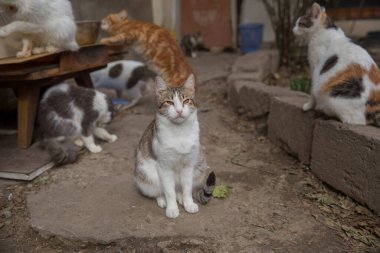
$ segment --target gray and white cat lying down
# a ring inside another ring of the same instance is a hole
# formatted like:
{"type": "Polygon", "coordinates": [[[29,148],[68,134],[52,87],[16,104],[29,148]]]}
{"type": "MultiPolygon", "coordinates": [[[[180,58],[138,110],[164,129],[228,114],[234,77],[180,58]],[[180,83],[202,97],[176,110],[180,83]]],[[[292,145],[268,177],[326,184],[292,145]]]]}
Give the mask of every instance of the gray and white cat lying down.
{"type": "Polygon", "coordinates": [[[146,65],[141,62],[129,60],[122,60],[109,63],[106,68],[96,71],[91,73],[91,77],[93,84],[95,88],[106,88],[111,89],[116,91],[117,97],[121,98],[125,93],[131,101],[125,108],[129,108],[137,104],[142,97],[145,89],[149,81],[153,81],[153,79],[156,75],[155,72],[151,71],[146,65]]]}
{"type": "Polygon", "coordinates": [[[111,120],[113,116],[113,105],[110,99],[104,94],[95,90],[62,83],[49,88],[44,94],[39,106],[38,117],[37,119],[41,141],[41,146],[47,150],[56,164],[60,165],[76,161],[80,148],[83,144],[91,153],[97,153],[102,151],[102,147],[95,143],[94,136],[102,140],[109,142],[113,142],[117,140],[117,135],[109,134],[104,128],[111,120]]]}

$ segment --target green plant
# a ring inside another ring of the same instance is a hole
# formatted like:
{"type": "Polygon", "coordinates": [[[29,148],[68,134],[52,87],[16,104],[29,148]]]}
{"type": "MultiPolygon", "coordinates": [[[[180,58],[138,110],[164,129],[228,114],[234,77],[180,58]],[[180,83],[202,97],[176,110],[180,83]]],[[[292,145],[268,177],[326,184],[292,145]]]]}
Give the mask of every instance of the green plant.
{"type": "Polygon", "coordinates": [[[297,77],[292,77],[290,83],[290,89],[296,91],[300,91],[305,93],[310,94],[311,88],[311,81],[309,77],[305,76],[301,76],[297,77]]]}
{"type": "Polygon", "coordinates": [[[310,8],[314,0],[298,0],[294,1],[284,0],[263,0],[266,9],[270,19],[273,28],[275,33],[275,38],[276,46],[279,50],[280,54],[280,66],[294,66],[300,61],[299,58],[303,56],[299,51],[300,49],[297,44],[295,37],[292,30],[297,20],[300,16],[304,15],[307,9],[310,8]]]}

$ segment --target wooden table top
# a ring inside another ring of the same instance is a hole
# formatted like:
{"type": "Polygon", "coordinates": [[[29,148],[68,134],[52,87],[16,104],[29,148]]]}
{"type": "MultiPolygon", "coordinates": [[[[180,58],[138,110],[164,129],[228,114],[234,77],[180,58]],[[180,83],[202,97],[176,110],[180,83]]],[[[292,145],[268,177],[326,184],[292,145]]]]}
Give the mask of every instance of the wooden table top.
{"type": "Polygon", "coordinates": [[[30,81],[53,77],[59,75],[66,75],[73,72],[77,72],[101,67],[114,60],[120,59],[122,54],[126,53],[126,49],[119,47],[111,47],[100,44],[94,44],[92,45],[81,47],[77,52],[69,51],[64,51],[53,53],[46,53],[24,58],[19,58],[13,57],[0,59],[0,87],[3,82],[22,81],[30,81]]]}

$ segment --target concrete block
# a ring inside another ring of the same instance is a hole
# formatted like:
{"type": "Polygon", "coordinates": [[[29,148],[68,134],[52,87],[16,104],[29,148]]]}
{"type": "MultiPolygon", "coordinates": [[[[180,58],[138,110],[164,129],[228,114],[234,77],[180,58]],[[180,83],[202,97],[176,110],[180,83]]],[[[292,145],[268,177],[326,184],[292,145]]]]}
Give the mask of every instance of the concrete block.
{"type": "Polygon", "coordinates": [[[361,203],[365,204],[376,212],[380,212],[380,129],[375,127],[344,124],[336,121],[328,121],[316,120],[314,129],[311,160],[311,169],[318,177],[336,189],[345,193],[361,203]]]}
{"type": "Polygon", "coordinates": [[[239,97],[240,89],[246,84],[243,82],[230,82],[227,84],[228,86],[227,90],[229,103],[234,110],[237,111],[241,108],[239,97]]]}
{"type": "Polygon", "coordinates": [[[228,84],[234,86],[228,89],[230,102],[232,107],[236,109],[242,109],[247,112],[248,112],[250,117],[254,118],[258,117],[265,116],[269,113],[271,101],[272,97],[295,96],[306,96],[308,95],[298,92],[291,91],[287,88],[273,86],[269,86],[258,82],[254,82],[248,81],[241,80],[228,84]]]}
{"type": "Polygon", "coordinates": [[[269,73],[268,71],[263,71],[260,66],[259,68],[255,71],[247,72],[237,72],[233,73],[228,76],[228,82],[236,81],[241,80],[251,81],[258,82],[262,81],[269,73]]]}
{"type": "Polygon", "coordinates": [[[303,112],[302,105],[308,101],[307,96],[294,96],[292,97],[277,97],[273,99],[270,108],[270,112],[268,120],[268,138],[275,144],[294,156],[303,163],[309,165],[310,163],[310,158],[312,141],[315,115],[314,111],[303,112]]]}
{"type": "Polygon", "coordinates": [[[235,63],[232,68],[232,72],[250,72],[259,70],[263,65],[267,70],[269,72],[276,72],[278,68],[279,64],[279,51],[275,49],[265,49],[255,52],[246,54],[238,59],[235,63]]]}

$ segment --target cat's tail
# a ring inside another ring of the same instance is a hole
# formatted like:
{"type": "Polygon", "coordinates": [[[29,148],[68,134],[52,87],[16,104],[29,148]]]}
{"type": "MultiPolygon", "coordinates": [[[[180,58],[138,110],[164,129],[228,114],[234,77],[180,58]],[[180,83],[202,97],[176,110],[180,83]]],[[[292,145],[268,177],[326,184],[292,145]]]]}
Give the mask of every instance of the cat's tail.
{"type": "Polygon", "coordinates": [[[212,198],[212,194],[215,187],[216,177],[214,172],[212,171],[208,176],[208,177],[205,184],[202,189],[198,190],[194,196],[199,203],[203,204],[207,204],[210,200],[212,198]]]}
{"type": "Polygon", "coordinates": [[[52,138],[46,139],[41,142],[41,148],[42,148],[48,151],[51,158],[53,162],[57,165],[62,165],[75,162],[77,160],[79,153],[80,149],[81,148],[76,145],[75,144],[73,139],[69,138],[60,137],[58,138],[52,138]]]}
{"type": "Polygon", "coordinates": [[[67,50],[68,49],[71,51],[77,51],[79,50],[79,46],[77,42],[75,41],[71,41],[68,45],[68,46],[67,50]]]}

